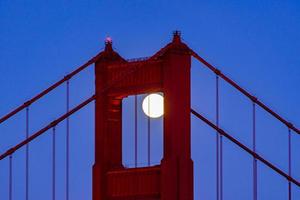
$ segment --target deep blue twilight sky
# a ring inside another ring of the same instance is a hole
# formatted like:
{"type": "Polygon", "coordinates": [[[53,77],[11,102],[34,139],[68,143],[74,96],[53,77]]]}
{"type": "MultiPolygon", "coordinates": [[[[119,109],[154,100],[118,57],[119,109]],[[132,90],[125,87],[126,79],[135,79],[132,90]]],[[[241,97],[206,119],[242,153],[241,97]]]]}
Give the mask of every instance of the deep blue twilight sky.
{"type": "MultiPolygon", "coordinates": [[[[106,0],[72,1],[59,0],[45,1],[16,1],[0,0],[0,7],[0,117],[27,100],[83,63],[103,49],[105,36],[113,37],[114,49],[126,58],[142,57],[151,55],[171,40],[172,31],[177,29],[182,31],[184,42],[238,83],[294,124],[300,128],[300,1],[263,0],[241,1],[236,0],[184,1],[161,1],[157,0],[147,1],[128,0],[110,1],[106,0]]],[[[71,117],[71,129],[70,200],[91,199],[91,168],[93,161],[93,103],[71,117]]],[[[195,168],[195,200],[215,200],[215,132],[201,122],[192,117],[192,151],[195,168]]],[[[229,141],[224,140],[224,200],[252,200],[252,158],[229,141]]],[[[221,80],[220,126],[251,148],[251,102],[240,95],[221,80]]],[[[259,153],[282,169],[287,171],[287,128],[258,108],[257,113],[257,148],[259,153]]],[[[30,145],[30,175],[29,194],[31,200],[44,199],[51,199],[51,130],[30,145]]],[[[215,91],[214,82],[216,77],[201,65],[193,60],[192,73],[192,106],[211,120],[215,122],[215,91]]],[[[30,107],[30,132],[32,133],[65,112],[65,84],[50,95],[30,107]]],[[[287,200],[287,182],[260,163],[258,169],[259,200],[287,200]]],[[[0,126],[0,153],[25,138],[24,111],[0,126]]],[[[71,81],[71,106],[75,106],[93,93],[93,66],[71,81]]],[[[57,126],[57,199],[64,199],[65,179],[65,121],[57,126]]],[[[128,120],[124,126],[124,164],[133,165],[132,131],[133,124],[130,120],[133,109],[130,98],[124,102],[124,120],[128,120]]],[[[14,199],[24,199],[24,148],[14,154],[14,169],[13,183],[14,199]]],[[[161,155],[161,120],[153,120],[153,127],[152,164],[158,163],[161,155]]],[[[8,199],[8,159],[0,161],[0,199],[8,199]]],[[[145,116],[139,111],[139,161],[141,167],[145,161],[145,116]]],[[[300,180],[300,159],[297,154],[300,150],[300,137],[293,133],[293,176],[300,180]]],[[[293,185],[293,199],[300,199],[300,189],[293,185]]]]}

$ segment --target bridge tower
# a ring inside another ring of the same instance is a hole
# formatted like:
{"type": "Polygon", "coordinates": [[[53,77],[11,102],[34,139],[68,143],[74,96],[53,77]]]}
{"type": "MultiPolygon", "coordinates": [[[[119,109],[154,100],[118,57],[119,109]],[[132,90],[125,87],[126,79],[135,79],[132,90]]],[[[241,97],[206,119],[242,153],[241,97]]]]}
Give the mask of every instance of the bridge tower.
{"type": "Polygon", "coordinates": [[[93,200],[193,200],[193,161],[191,160],[190,107],[190,79],[191,59],[189,47],[181,41],[180,33],[176,30],[173,35],[173,40],[152,56],[145,60],[127,61],[112,49],[112,41],[106,41],[105,50],[99,54],[95,66],[96,85],[95,118],[95,162],[93,168],[93,200]],[[133,168],[127,168],[122,165],[122,99],[130,95],[134,95],[147,93],[162,92],[164,97],[163,136],[163,156],[160,165],[147,167],[133,168]]]}

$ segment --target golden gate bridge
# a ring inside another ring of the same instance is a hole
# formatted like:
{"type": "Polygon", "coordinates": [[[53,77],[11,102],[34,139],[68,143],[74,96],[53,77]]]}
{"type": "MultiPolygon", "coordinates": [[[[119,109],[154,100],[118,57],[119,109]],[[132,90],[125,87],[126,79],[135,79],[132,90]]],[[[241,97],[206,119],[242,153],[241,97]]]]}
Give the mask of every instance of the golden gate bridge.
{"type": "MultiPolygon", "coordinates": [[[[25,161],[23,166],[19,166],[18,170],[24,171],[25,175],[24,187],[25,187],[24,199],[30,199],[30,156],[29,145],[51,130],[52,157],[51,162],[51,199],[57,199],[56,194],[57,159],[56,128],[61,122],[66,122],[65,195],[64,199],[70,199],[69,191],[70,173],[70,123],[69,118],[74,114],[92,102],[95,102],[95,157],[93,170],[93,200],[116,199],[132,199],[151,200],[158,199],[169,200],[173,199],[184,200],[198,199],[194,194],[194,187],[193,162],[191,156],[191,117],[199,120],[215,131],[216,163],[216,200],[224,200],[223,167],[223,143],[225,139],[231,142],[251,156],[253,161],[251,166],[252,174],[252,199],[258,199],[258,162],[286,180],[287,200],[293,199],[293,188],[300,188],[300,182],[293,176],[292,169],[292,134],[300,134],[300,130],[261,101],[240,86],[217,68],[203,58],[181,41],[181,33],[175,30],[172,41],[153,55],[146,58],[126,60],[113,49],[111,40],[106,40],[105,49],[97,55],[49,87],[7,114],[0,118],[0,124],[4,125],[6,121],[21,112],[25,112],[25,139],[3,152],[0,156],[0,162],[7,162],[7,169],[8,179],[0,182],[7,181],[6,199],[12,200],[18,191],[14,189],[15,174],[14,161],[14,155],[21,149],[25,150],[25,161]],[[163,122],[163,155],[160,163],[153,165],[150,160],[151,144],[150,133],[152,129],[150,115],[147,119],[147,166],[138,166],[138,138],[137,95],[161,93],[164,99],[164,113],[161,118],[163,122]],[[252,146],[244,144],[220,126],[220,80],[224,81],[241,94],[246,97],[251,104],[251,122],[252,146]],[[258,108],[263,110],[286,127],[288,167],[283,169],[272,162],[256,151],[256,136],[257,112],[258,108]],[[191,107],[190,79],[191,73],[191,58],[195,59],[215,75],[215,105],[215,120],[211,121],[197,110],[191,107]],[[63,84],[66,84],[66,112],[35,132],[30,134],[29,128],[30,124],[29,115],[31,106],[63,84]],[[122,101],[130,96],[134,96],[134,167],[129,167],[124,164],[122,158],[122,136],[123,132],[122,101]],[[94,64],[95,68],[95,91],[93,95],[73,107],[70,106],[70,80],[94,64]]],[[[4,194],[0,194],[1,199],[5,199],[4,194]]]]}

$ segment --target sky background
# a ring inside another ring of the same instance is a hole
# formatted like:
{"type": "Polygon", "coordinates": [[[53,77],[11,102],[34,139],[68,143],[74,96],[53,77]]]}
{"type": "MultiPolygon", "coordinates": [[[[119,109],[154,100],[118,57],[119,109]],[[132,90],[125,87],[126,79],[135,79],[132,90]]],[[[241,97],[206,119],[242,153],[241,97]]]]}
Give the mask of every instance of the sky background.
{"type": "MultiPolygon", "coordinates": [[[[300,128],[300,55],[300,1],[279,1],[275,0],[253,1],[216,0],[204,1],[160,1],[156,0],[148,1],[95,1],[67,1],[63,0],[41,1],[16,1],[0,0],[0,82],[1,88],[0,117],[64,76],[104,49],[104,37],[112,36],[114,49],[125,58],[132,58],[148,56],[153,54],[170,41],[174,30],[181,30],[183,40],[193,49],[226,74],[296,126],[300,128]]],[[[93,163],[93,143],[94,135],[93,103],[71,117],[70,200],[91,199],[91,167],[93,163]]],[[[206,125],[192,117],[192,151],[195,168],[195,199],[215,200],[215,132],[206,125]]],[[[229,141],[224,140],[224,200],[252,200],[252,158],[229,141]]],[[[220,85],[220,126],[242,142],[251,148],[251,102],[221,80],[220,85]]],[[[257,113],[257,149],[259,153],[282,169],[287,171],[287,128],[258,108],[257,113]]],[[[30,199],[51,199],[51,130],[30,145],[30,199]]],[[[192,73],[192,107],[215,122],[215,76],[200,64],[193,60],[192,73]]],[[[62,85],[57,90],[30,107],[30,133],[36,131],[65,112],[65,94],[66,86],[62,85]]],[[[258,164],[258,197],[262,200],[287,200],[287,182],[262,164],[258,164]]],[[[25,113],[21,112],[13,118],[0,125],[0,153],[25,138],[25,113]]],[[[71,107],[76,105],[93,94],[94,88],[93,65],[71,81],[71,107]]],[[[57,126],[57,199],[64,199],[65,137],[65,121],[57,126]]],[[[24,199],[24,150],[22,149],[14,154],[14,199],[24,199]]],[[[153,121],[153,131],[152,164],[159,162],[161,155],[162,119],[153,121]]],[[[132,134],[133,124],[129,122],[124,127],[124,164],[133,165],[132,134]]],[[[8,199],[8,159],[0,161],[0,199],[8,199]]],[[[139,163],[145,163],[145,117],[139,109],[139,163]]],[[[300,180],[300,158],[296,155],[300,150],[300,137],[293,133],[293,176],[300,180]]],[[[132,102],[129,97],[125,102],[124,115],[127,121],[132,115],[132,102]]],[[[300,199],[300,189],[293,185],[293,199],[300,199]]],[[[144,98],[140,95],[139,102],[144,98]]]]}

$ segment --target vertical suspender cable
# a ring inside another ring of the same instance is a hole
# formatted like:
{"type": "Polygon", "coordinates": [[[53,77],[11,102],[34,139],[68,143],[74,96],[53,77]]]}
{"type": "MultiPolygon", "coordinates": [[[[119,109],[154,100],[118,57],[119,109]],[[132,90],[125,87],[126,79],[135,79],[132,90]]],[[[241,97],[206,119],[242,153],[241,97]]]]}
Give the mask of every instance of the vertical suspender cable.
{"type": "Polygon", "coordinates": [[[11,154],[9,157],[9,200],[12,200],[12,195],[13,179],[13,168],[12,163],[13,165],[12,160],[13,158],[11,154]]]}
{"type": "MultiPolygon", "coordinates": [[[[25,168],[25,199],[28,200],[29,198],[29,144],[26,144],[26,156],[25,161],[26,159],[25,168]]],[[[26,139],[28,139],[29,135],[29,107],[26,107],[26,139]]]]}
{"type": "MultiPolygon", "coordinates": [[[[219,134],[220,133],[216,132],[216,199],[219,200],[220,196],[219,198],[219,173],[220,169],[219,160],[219,134]]],[[[219,77],[217,74],[216,79],[216,124],[218,128],[219,126],[219,77]]]]}
{"type": "Polygon", "coordinates": [[[56,129],[54,125],[53,129],[52,138],[52,200],[55,200],[56,194],[56,167],[55,169],[56,163],[56,138],[55,133],[56,135],[56,129]]]}
{"type": "MultiPolygon", "coordinates": [[[[223,138],[222,134],[219,134],[220,139],[219,143],[220,141],[220,149],[219,147],[220,153],[220,181],[219,179],[220,183],[220,200],[224,199],[223,198],[223,138]]],[[[219,126],[219,77],[217,74],[217,92],[218,96],[217,94],[218,111],[218,117],[217,115],[218,121],[218,128],[219,126]]]]}
{"type": "MultiPolygon", "coordinates": [[[[252,104],[252,134],[253,148],[253,152],[257,153],[256,152],[256,105],[254,101],[252,104]]],[[[253,159],[253,200],[257,200],[257,160],[254,156],[253,159]]]]}
{"type": "Polygon", "coordinates": [[[151,132],[150,128],[150,124],[151,126],[150,121],[150,117],[151,115],[150,110],[151,112],[150,105],[150,94],[148,97],[148,115],[149,113],[148,120],[148,166],[150,166],[151,159],[150,161],[151,152],[150,152],[151,150],[151,146],[150,148],[151,143],[150,130],[151,132]]]}
{"type": "Polygon", "coordinates": [[[220,200],[224,199],[223,198],[223,137],[224,136],[220,135],[220,200]]]}
{"type": "MultiPolygon", "coordinates": [[[[66,200],[69,200],[69,145],[69,136],[70,138],[69,131],[69,117],[67,117],[66,120],[66,200]]],[[[66,113],[70,112],[69,111],[70,105],[70,95],[69,80],[67,80],[66,83],[66,113]]]]}
{"type": "MultiPolygon", "coordinates": [[[[291,140],[291,130],[289,127],[288,132],[288,173],[290,177],[292,173],[292,164],[291,162],[293,161],[291,160],[292,158],[291,140]]],[[[288,199],[291,200],[292,198],[292,190],[291,181],[289,181],[288,184],[288,199]]]]}
{"type": "Polygon", "coordinates": [[[135,168],[137,168],[137,155],[138,157],[137,152],[137,144],[138,146],[137,141],[137,95],[135,95],[135,104],[134,102],[135,106],[135,151],[134,149],[135,153],[135,168]]]}

